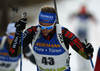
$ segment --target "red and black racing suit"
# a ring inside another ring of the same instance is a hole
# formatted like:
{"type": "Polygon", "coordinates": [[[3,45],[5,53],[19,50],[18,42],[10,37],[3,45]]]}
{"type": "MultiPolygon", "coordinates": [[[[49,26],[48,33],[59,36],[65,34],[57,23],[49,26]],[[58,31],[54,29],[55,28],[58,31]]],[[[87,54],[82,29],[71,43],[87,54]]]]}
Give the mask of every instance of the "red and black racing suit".
{"type": "MultiPolygon", "coordinates": [[[[69,49],[69,45],[79,54],[83,57],[87,59],[89,59],[89,58],[85,52],[84,51],[85,45],[82,43],[80,41],[74,34],[67,29],[65,28],[63,28],[62,31],[62,33],[65,45],[67,48],[65,49],[69,49]]],[[[9,55],[13,57],[17,56],[20,52],[20,48],[21,44],[20,43],[21,39],[20,41],[21,36],[22,35],[16,32],[16,34],[11,46],[10,50],[9,51],[9,55]]],[[[26,47],[30,44],[28,43],[32,43],[32,39],[34,39],[33,35],[34,37],[35,35],[35,33],[37,29],[37,26],[33,26],[29,28],[24,32],[23,39],[23,46],[25,50],[25,46],[26,47]]],[[[46,40],[48,40],[53,39],[51,38],[55,35],[53,34],[56,34],[56,28],[55,26],[54,30],[49,33],[48,36],[45,36],[43,35],[46,40]]]]}

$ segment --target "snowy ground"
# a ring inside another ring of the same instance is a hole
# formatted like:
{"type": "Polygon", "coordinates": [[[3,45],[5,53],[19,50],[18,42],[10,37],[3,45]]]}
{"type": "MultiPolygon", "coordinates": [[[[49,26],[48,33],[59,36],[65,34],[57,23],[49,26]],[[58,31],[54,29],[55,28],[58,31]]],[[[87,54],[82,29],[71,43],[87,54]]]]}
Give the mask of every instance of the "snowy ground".
{"type": "MultiPolygon", "coordinates": [[[[95,65],[97,53],[98,49],[100,45],[100,19],[99,21],[100,17],[99,15],[100,13],[100,8],[99,10],[100,4],[99,5],[100,1],[98,0],[57,0],[57,4],[58,14],[60,24],[64,26],[74,33],[76,34],[75,29],[76,27],[75,26],[77,25],[77,21],[74,20],[73,22],[70,22],[68,18],[71,13],[76,12],[77,12],[77,9],[79,9],[81,4],[83,4],[83,3],[87,5],[88,10],[92,13],[93,13],[97,20],[96,26],[93,22],[90,21],[89,26],[89,30],[88,28],[89,32],[89,38],[88,42],[92,43],[92,44],[94,48],[94,54],[93,61],[94,65],[95,65]]],[[[31,6],[29,9],[28,7],[21,10],[25,10],[28,14],[28,15],[35,16],[33,17],[32,17],[34,21],[28,22],[29,24],[27,26],[28,27],[32,25],[34,25],[38,24],[38,17],[39,11],[41,6],[46,5],[54,6],[53,3],[53,1],[49,2],[37,5],[31,6]],[[31,23],[36,23],[34,24],[30,24],[31,23]]],[[[71,58],[70,64],[71,68],[72,71],[76,71],[81,67],[78,67],[79,64],[77,58],[78,54],[73,50],[70,48],[70,53],[72,53],[71,58]]],[[[36,71],[36,66],[30,63],[30,61],[23,58],[23,63],[22,68],[23,70],[21,71],[28,71],[28,70],[32,71],[36,71]]],[[[20,66],[18,66],[16,70],[16,71],[20,71],[20,66]]],[[[89,68],[90,66],[91,70],[92,71],[92,67],[90,63],[89,68]]]]}

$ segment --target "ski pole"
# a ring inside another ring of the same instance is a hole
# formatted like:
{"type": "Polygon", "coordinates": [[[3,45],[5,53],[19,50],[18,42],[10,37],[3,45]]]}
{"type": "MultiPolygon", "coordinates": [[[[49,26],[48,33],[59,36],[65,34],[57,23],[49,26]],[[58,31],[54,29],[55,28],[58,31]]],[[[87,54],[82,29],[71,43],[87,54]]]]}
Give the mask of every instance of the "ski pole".
{"type": "MultiPolygon", "coordinates": [[[[22,62],[23,50],[23,30],[21,33],[21,52],[20,65],[20,71],[22,71],[22,62]]],[[[25,11],[23,14],[22,12],[22,18],[25,18],[27,14],[25,11]]]]}
{"type": "MultiPolygon", "coordinates": [[[[94,71],[94,67],[93,62],[91,56],[92,55],[88,55],[90,59],[90,60],[93,70],[94,71]]],[[[85,39],[86,45],[87,43],[87,39],[85,39]]]]}
{"type": "Polygon", "coordinates": [[[93,70],[94,71],[94,67],[92,59],[90,55],[89,56],[91,63],[93,70]]]}
{"type": "MultiPolygon", "coordinates": [[[[57,13],[57,11],[56,0],[54,0],[54,6],[57,13]]],[[[59,24],[58,13],[57,14],[57,24],[59,24]]]]}

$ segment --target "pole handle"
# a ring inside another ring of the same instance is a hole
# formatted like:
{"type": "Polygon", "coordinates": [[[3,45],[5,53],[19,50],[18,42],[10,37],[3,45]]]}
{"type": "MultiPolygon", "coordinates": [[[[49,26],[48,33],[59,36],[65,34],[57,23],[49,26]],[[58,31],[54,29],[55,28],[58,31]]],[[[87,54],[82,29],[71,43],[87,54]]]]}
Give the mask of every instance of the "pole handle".
{"type": "MultiPolygon", "coordinates": [[[[94,67],[92,59],[90,54],[87,55],[89,56],[90,60],[93,70],[94,71],[94,67]]],[[[87,39],[85,39],[86,45],[87,43],[87,39]]]]}

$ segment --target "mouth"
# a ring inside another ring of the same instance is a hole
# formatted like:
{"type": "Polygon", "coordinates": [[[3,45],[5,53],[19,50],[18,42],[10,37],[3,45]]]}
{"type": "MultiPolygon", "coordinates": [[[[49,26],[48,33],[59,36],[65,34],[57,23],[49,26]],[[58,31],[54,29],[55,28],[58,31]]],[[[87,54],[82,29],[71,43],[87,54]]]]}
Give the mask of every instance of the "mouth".
{"type": "Polygon", "coordinates": [[[44,36],[48,35],[48,34],[47,30],[42,30],[43,35],[46,35],[44,36]]]}

